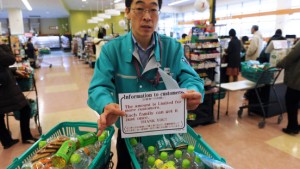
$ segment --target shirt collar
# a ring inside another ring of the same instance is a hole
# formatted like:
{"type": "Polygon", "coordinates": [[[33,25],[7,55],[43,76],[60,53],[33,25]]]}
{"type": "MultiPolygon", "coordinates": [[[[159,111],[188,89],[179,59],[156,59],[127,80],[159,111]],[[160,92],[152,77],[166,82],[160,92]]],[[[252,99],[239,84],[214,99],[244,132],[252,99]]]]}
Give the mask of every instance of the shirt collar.
{"type": "Polygon", "coordinates": [[[155,46],[155,38],[153,33],[152,35],[151,42],[149,46],[148,46],[146,50],[143,49],[139,43],[138,43],[132,33],[132,38],[135,45],[141,50],[146,51],[155,46]]]}

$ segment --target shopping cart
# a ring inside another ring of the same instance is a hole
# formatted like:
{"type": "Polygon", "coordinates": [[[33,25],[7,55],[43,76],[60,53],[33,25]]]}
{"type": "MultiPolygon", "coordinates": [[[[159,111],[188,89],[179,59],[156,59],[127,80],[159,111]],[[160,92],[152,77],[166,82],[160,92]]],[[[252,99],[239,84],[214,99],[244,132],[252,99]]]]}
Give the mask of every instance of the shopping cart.
{"type": "MultiPolygon", "coordinates": [[[[32,92],[34,92],[34,99],[27,98],[28,102],[28,103],[31,107],[31,118],[34,118],[34,121],[38,130],[39,134],[42,134],[42,130],[39,117],[39,109],[38,94],[35,80],[34,75],[34,71],[32,71],[32,72],[29,77],[30,78],[16,77],[16,80],[22,92],[27,96],[32,92]]],[[[12,113],[14,114],[7,114],[6,119],[7,124],[7,128],[9,131],[10,133],[9,120],[9,116],[14,116],[16,120],[20,120],[20,112],[18,111],[16,111],[12,113]]]]}
{"type": "Polygon", "coordinates": [[[258,103],[250,104],[241,106],[238,111],[238,117],[241,118],[242,116],[243,110],[244,108],[248,108],[248,112],[249,112],[249,108],[258,107],[260,107],[262,112],[263,120],[258,123],[258,127],[260,128],[264,128],[265,124],[265,120],[267,116],[266,112],[265,107],[267,107],[274,104],[279,104],[280,112],[277,123],[280,124],[282,120],[283,116],[282,118],[283,109],[278,96],[274,87],[274,85],[277,79],[280,74],[282,69],[274,67],[271,67],[264,70],[260,70],[254,71],[250,69],[246,68],[242,63],[242,76],[251,81],[256,83],[254,88],[253,90],[249,90],[246,92],[255,94],[251,94],[258,99],[258,103]],[[263,99],[261,98],[262,94],[261,93],[270,88],[270,93],[272,90],[275,95],[275,101],[271,101],[267,99],[263,99]]]}
{"type": "Polygon", "coordinates": [[[52,66],[52,64],[44,61],[44,55],[49,54],[50,54],[50,49],[39,48],[36,55],[37,57],[37,59],[40,65],[42,63],[50,66],[49,67],[50,69],[52,66]]]}

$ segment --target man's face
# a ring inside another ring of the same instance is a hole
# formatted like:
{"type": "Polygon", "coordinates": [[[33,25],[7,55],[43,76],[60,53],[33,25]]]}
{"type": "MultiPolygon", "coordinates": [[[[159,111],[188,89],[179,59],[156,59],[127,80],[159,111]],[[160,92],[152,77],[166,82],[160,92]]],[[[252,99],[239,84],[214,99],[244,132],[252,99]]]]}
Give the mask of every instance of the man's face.
{"type": "Polygon", "coordinates": [[[158,0],[133,0],[133,1],[130,8],[126,8],[126,10],[127,18],[131,20],[132,31],[135,38],[147,38],[151,37],[156,28],[158,22],[159,14],[158,16],[159,11],[158,0]]]}
{"type": "Polygon", "coordinates": [[[251,34],[254,34],[255,32],[254,28],[252,26],[251,30],[251,34]]]}

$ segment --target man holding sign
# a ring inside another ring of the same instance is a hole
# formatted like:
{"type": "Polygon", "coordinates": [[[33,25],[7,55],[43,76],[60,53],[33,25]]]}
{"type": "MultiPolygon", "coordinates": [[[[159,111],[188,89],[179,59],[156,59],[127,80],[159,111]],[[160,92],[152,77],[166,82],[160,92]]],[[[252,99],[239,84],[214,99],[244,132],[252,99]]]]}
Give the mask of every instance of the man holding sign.
{"type": "MultiPolygon", "coordinates": [[[[118,94],[123,93],[132,93],[154,91],[165,90],[167,85],[162,79],[159,70],[162,70],[176,81],[180,88],[187,88],[186,92],[180,96],[186,100],[186,105],[188,110],[192,110],[196,109],[203,99],[204,91],[203,81],[189,64],[185,58],[181,44],[174,39],[159,34],[155,32],[157,26],[162,0],[125,0],[126,9],[125,14],[131,22],[131,31],[125,35],[110,41],[102,47],[100,56],[95,65],[94,74],[89,89],[88,105],[102,116],[98,120],[99,135],[106,127],[116,123],[116,127],[120,127],[119,116],[125,116],[125,112],[120,109],[118,94]]],[[[130,157],[127,150],[125,142],[120,136],[119,130],[117,141],[118,164],[116,168],[130,168],[130,157]]]]}

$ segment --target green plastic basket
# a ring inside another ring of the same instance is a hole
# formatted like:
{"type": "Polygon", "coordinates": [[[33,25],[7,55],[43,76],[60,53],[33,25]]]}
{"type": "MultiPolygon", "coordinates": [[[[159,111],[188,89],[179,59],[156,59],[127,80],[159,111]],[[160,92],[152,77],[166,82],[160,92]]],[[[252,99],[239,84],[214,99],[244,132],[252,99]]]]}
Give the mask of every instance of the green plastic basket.
{"type": "MultiPolygon", "coordinates": [[[[98,127],[97,128],[97,123],[87,122],[62,122],[53,128],[47,133],[42,135],[40,139],[36,142],[25,152],[20,156],[14,159],[11,165],[6,168],[9,169],[21,169],[21,166],[25,163],[30,160],[39,149],[38,146],[40,141],[43,140],[51,139],[56,138],[56,137],[61,135],[70,136],[74,134],[75,133],[79,135],[81,135],[90,132],[96,132],[98,127]]],[[[89,169],[101,168],[99,169],[107,168],[111,158],[110,152],[111,146],[111,139],[114,133],[114,128],[111,126],[105,129],[109,131],[109,135],[107,139],[105,140],[103,145],[101,149],[97,155],[88,168],[89,169]]]]}
{"type": "MultiPolygon", "coordinates": [[[[226,90],[224,89],[219,89],[221,90],[220,93],[220,99],[221,99],[225,98],[226,94],[226,90]]],[[[219,98],[219,93],[214,93],[213,96],[214,100],[218,100],[219,98]]]]}
{"type": "Polygon", "coordinates": [[[268,69],[266,70],[254,68],[246,62],[242,62],[241,65],[242,69],[241,70],[242,77],[243,77],[249,80],[258,84],[269,84],[273,83],[274,79],[274,71],[276,71],[276,69],[268,69]]]}
{"type": "Polygon", "coordinates": [[[23,91],[29,91],[33,89],[33,78],[34,74],[32,74],[34,73],[30,74],[29,78],[16,78],[16,80],[22,92],[23,91]]]}
{"type": "MultiPolygon", "coordinates": [[[[31,109],[30,118],[34,117],[37,113],[37,104],[36,100],[30,99],[28,99],[28,103],[30,104],[31,109]]],[[[14,111],[13,113],[16,120],[20,120],[20,111],[14,111]]]]}
{"type": "MultiPolygon", "coordinates": [[[[193,129],[189,126],[188,125],[187,132],[188,133],[183,134],[183,138],[187,141],[189,145],[193,145],[195,147],[195,151],[203,154],[213,159],[226,163],[226,160],[218,155],[201,137],[201,136],[195,133],[193,129]]],[[[149,136],[141,137],[140,141],[145,147],[146,149],[149,145],[150,146],[156,145],[156,141],[160,139],[162,136],[163,135],[158,135],[156,136],[149,136]]],[[[130,155],[132,162],[133,165],[135,169],[141,169],[141,167],[138,162],[134,152],[130,143],[129,138],[127,138],[126,140],[125,138],[126,145],[130,155]]],[[[171,135],[165,135],[167,138],[171,135]]]]}

